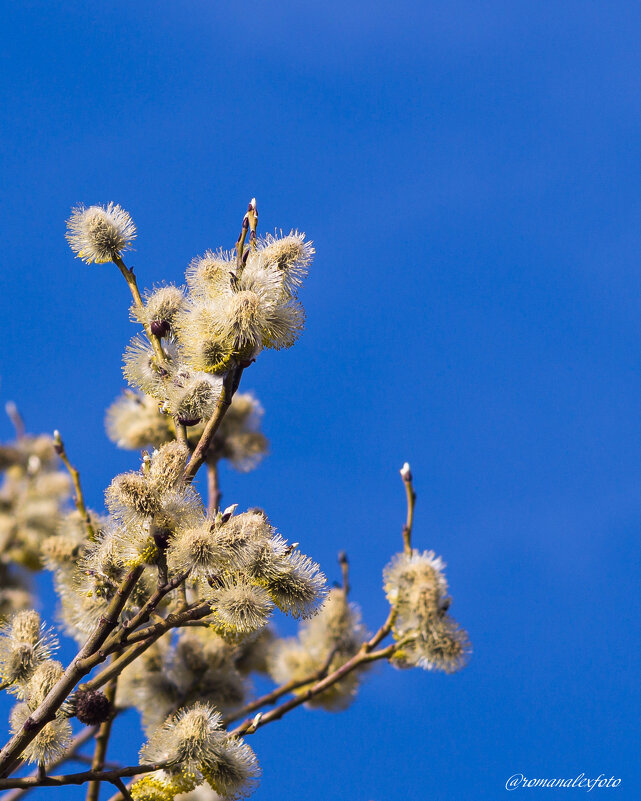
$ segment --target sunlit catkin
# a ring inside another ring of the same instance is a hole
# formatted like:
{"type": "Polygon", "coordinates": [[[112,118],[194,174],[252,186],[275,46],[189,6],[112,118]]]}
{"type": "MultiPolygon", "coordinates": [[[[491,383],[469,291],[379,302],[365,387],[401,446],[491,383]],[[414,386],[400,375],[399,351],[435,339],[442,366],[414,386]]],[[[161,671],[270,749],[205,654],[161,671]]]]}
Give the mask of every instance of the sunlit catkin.
{"type": "Polygon", "coordinates": [[[75,207],[67,223],[67,240],[73,252],[86,263],[104,263],[114,260],[130,247],[136,236],[136,228],[129,214],[117,204],[110,203],[105,206],[94,205],[87,208],[82,205],[75,207]]]}

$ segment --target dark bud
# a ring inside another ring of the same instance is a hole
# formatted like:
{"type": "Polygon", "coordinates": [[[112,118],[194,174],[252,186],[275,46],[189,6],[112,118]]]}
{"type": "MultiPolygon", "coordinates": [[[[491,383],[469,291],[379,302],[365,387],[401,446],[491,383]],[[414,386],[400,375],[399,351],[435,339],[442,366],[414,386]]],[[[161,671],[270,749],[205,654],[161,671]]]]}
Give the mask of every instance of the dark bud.
{"type": "Polygon", "coordinates": [[[200,418],[187,418],[189,417],[178,416],[177,419],[180,424],[186,426],[194,426],[200,422],[200,418]]]}
{"type": "Polygon", "coordinates": [[[57,455],[62,455],[64,451],[64,447],[63,447],[62,443],[56,442],[54,442],[54,450],[57,455]]]}
{"type": "Polygon", "coordinates": [[[163,337],[167,335],[170,331],[170,327],[169,323],[165,320],[154,320],[150,323],[150,327],[152,334],[158,337],[163,337]]]}
{"type": "Polygon", "coordinates": [[[83,723],[90,726],[97,725],[107,720],[111,712],[111,704],[104,694],[98,690],[87,690],[77,692],[75,701],[76,717],[83,723]]]}
{"type": "Polygon", "coordinates": [[[248,368],[248,367],[256,360],[252,359],[251,360],[239,361],[239,366],[244,369],[248,368]]]}

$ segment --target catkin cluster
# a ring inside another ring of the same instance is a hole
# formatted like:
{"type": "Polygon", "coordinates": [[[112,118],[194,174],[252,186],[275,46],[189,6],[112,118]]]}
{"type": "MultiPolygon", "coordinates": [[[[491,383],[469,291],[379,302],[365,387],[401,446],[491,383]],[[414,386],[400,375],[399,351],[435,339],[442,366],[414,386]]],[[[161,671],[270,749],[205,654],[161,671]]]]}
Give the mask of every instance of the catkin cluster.
{"type": "MultiPolygon", "coordinates": [[[[269,449],[260,427],[263,409],[253,394],[237,392],[242,374],[264,349],[290,348],[302,330],[304,313],[297,294],[315,251],[302,233],[257,238],[257,206],[251,201],[235,251],[210,250],[192,260],[185,274],[186,286],[162,285],[140,295],[134,274],[122,260],[138,233],[129,213],[116,204],[74,208],[66,235],[74,253],[86,263],[115,262],[132,292],[131,319],[142,328],[124,351],[124,374],[129,386],[109,407],[106,417],[107,436],[120,448],[143,451],[133,468],[113,478],[105,492],[105,513],[85,509],[77,472],[71,467],[59,438],[19,436],[16,442],[0,448],[0,468],[5,474],[0,496],[0,686],[16,699],[9,721],[12,733],[36,732],[18,755],[42,769],[68,759],[72,738],[71,720],[100,727],[100,742],[108,740],[113,717],[129,707],[138,711],[146,739],[138,764],[119,775],[142,774],[124,792],[136,801],[213,801],[237,798],[252,792],[260,772],[254,753],[243,737],[270,719],[269,707],[288,695],[290,699],[272,712],[271,720],[300,704],[339,712],[353,702],[366,669],[375,659],[386,658],[398,666],[454,671],[462,667],[470,649],[466,634],[449,615],[450,599],[440,557],[410,548],[412,505],[404,533],[405,548],[384,570],[382,583],[391,608],[388,620],[373,636],[365,629],[359,608],[350,598],[346,556],[341,558],[343,582],[329,590],[319,565],[281,535],[262,509],[221,508],[217,466],[223,459],[242,473],[256,467],[269,449]],[[98,671],[78,685],[75,661],[66,672],[53,656],[58,641],[33,610],[14,565],[52,571],[62,629],[82,646],[80,665],[91,664],[98,671]],[[269,624],[276,610],[301,620],[296,637],[279,638],[269,624]],[[200,464],[206,464],[209,496],[205,504],[193,480],[200,464]],[[257,699],[252,675],[271,678],[279,687],[257,699]],[[76,510],[69,510],[70,483],[55,454],[59,454],[73,476],[76,510]],[[257,710],[234,730],[228,725],[257,710]],[[31,715],[44,710],[39,729],[31,715]],[[391,634],[395,642],[375,650],[391,634]]],[[[414,502],[409,465],[400,472],[414,502]]]]}
{"type": "Polygon", "coordinates": [[[396,615],[393,630],[399,647],[393,658],[393,663],[399,667],[410,667],[417,666],[428,670],[436,669],[451,673],[460,669],[465,663],[469,650],[468,634],[447,614],[451,600],[447,594],[447,583],[443,572],[445,565],[432,551],[397,554],[384,570],[384,588],[388,599],[396,615]]]}

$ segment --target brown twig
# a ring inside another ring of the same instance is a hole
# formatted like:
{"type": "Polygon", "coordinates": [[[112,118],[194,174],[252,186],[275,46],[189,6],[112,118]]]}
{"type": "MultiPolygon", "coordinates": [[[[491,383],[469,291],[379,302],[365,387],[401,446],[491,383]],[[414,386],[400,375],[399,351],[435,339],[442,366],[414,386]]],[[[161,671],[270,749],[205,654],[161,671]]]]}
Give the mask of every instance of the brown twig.
{"type": "Polygon", "coordinates": [[[400,471],[401,476],[403,480],[406,492],[407,502],[407,517],[402,532],[404,544],[404,550],[408,555],[412,553],[411,539],[413,524],[415,503],[416,501],[416,494],[413,487],[413,478],[410,465],[406,462],[400,471]]]}
{"type": "Polygon", "coordinates": [[[88,537],[91,542],[96,541],[96,533],[92,523],[91,518],[84,501],[84,497],[80,481],[80,473],[69,461],[60,433],[56,430],[54,433],[54,448],[70,475],[74,486],[75,494],[74,500],[77,510],[80,515],[88,537]]]}
{"type": "Polygon", "coordinates": [[[127,283],[140,316],[139,319],[143,326],[154,351],[159,367],[165,362],[165,356],[160,339],[151,330],[150,326],[144,322],[144,306],[137,283],[136,277],[132,268],[128,268],[120,256],[116,256],[113,260],[120,270],[127,283]]]}
{"type": "Polygon", "coordinates": [[[128,640],[130,647],[115,660],[105,669],[79,688],[83,690],[94,690],[100,688],[108,681],[119,674],[127,666],[164,634],[171,629],[179,627],[193,620],[197,620],[208,615],[211,610],[209,603],[204,603],[193,606],[182,612],[170,614],[161,621],[155,623],[136,633],[128,640]]]}
{"type": "Polygon", "coordinates": [[[222,494],[219,487],[218,464],[214,461],[207,462],[208,506],[208,515],[213,516],[219,507],[222,494]]]}
{"type": "Polygon", "coordinates": [[[37,776],[32,776],[20,778],[0,778],[0,790],[14,788],[31,788],[45,786],[79,785],[92,781],[115,783],[115,780],[160,770],[167,766],[165,761],[160,763],[136,765],[104,771],[91,770],[72,774],[49,776],[39,780],[37,776]]]}
{"type": "MultiPolygon", "coordinates": [[[[392,656],[398,645],[394,643],[378,651],[374,651],[375,647],[391,632],[395,614],[391,611],[385,622],[369,640],[363,643],[358,652],[350,659],[331,673],[319,679],[306,691],[285,702],[256,720],[255,718],[248,718],[229,734],[236,735],[252,733],[267,723],[279,719],[287,712],[305,703],[315,696],[324,691],[353,671],[365,664],[392,656]]],[[[332,650],[324,667],[326,673],[334,656],[332,650]]],[[[309,682],[309,676],[305,681],[297,685],[302,687],[309,682]]],[[[274,693],[286,694],[279,691],[284,688],[278,688],[274,693]]],[[[254,711],[258,707],[253,707],[250,711],[254,711]]],[[[292,686],[292,690],[297,688],[292,686]]]]}
{"type": "Polygon", "coordinates": [[[230,723],[242,717],[258,710],[262,707],[272,705],[281,697],[301,687],[311,683],[316,682],[325,677],[330,667],[332,661],[337,651],[337,647],[331,649],[325,661],[321,667],[301,680],[292,680],[242,707],[229,715],[223,719],[223,725],[227,726],[230,723]]]}
{"type": "Polygon", "coordinates": [[[112,644],[111,640],[119,638],[120,644],[127,645],[129,636],[133,632],[140,626],[148,621],[150,616],[160,603],[164,597],[183,583],[191,571],[187,570],[165,583],[158,587],[152,595],[134,617],[122,624],[121,629],[117,634],[106,643],[106,647],[110,648],[112,644]]]}
{"type": "Polygon", "coordinates": [[[231,403],[235,391],[239,383],[243,368],[231,368],[224,377],[221,393],[213,413],[208,421],[197,445],[193,452],[184,472],[184,478],[188,483],[192,480],[205,460],[208,450],[227,410],[231,403]]]}
{"type": "Polygon", "coordinates": [[[99,650],[115,626],[129,596],[143,571],[142,565],[131,569],[121,584],[96,628],[41,704],[28,718],[0,752],[0,777],[5,777],[13,770],[15,761],[48,722],[54,719],[56,713],[80,679],[107,657],[99,650]]]}
{"type": "Polygon", "coordinates": [[[119,790],[123,798],[127,801],[133,801],[133,800],[128,788],[120,778],[115,778],[112,782],[119,790]]]}
{"type": "MultiPolygon", "coordinates": [[[[54,761],[49,766],[50,770],[55,769],[67,761],[75,761],[78,757],[77,751],[96,734],[98,727],[93,727],[83,728],[73,739],[70,750],[65,754],[54,761]]],[[[29,792],[32,788],[18,788],[4,795],[2,801],[17,801],[29,792]]],[[[33,772],[32,777],[36,777],[37,773],[33,772]]]]}
{"type": "Polygon", "coordinates": [[[243,723],[230,732],[233,737],[253,733],[259,728],[283,717],[286,713],[310,700],[317,695],[323,692],[352,672],[365,664],[390,657],[396,649],[396,644],[392,644],[378,651],[370,651],[364,650],[365,646],[348,661],[304,692],[282,703],[259,718],[246,719],[243,723]]]}
{"type": "MultiPolygon", "coordinates": [[[[95,739],[95,746],[93,758],[91,764],[91,769],[95,771],[100,771],[104,769],[107,749],[113,722],[115,715],[113,710],[115,700],[117,681],[116,677],[107,684],[105,691],[105,696],[109,702],[111,711],[107,719],[100,726],[95,739]]],[[[98,801],[100,790],[100,781],[91,781],[89,785],[86,798],[86,801],[98,801]]]]}

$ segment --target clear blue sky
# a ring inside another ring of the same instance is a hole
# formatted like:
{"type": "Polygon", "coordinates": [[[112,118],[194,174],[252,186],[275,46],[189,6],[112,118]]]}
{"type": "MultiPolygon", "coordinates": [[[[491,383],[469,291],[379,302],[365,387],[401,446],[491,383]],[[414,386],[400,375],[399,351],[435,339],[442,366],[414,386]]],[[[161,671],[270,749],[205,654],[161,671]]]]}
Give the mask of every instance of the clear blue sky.
{"type": "MultiPolygon", "coordinates": [[[[505,780],[514,773],[545,777],[607,774],[623,779],[620,788],[594,791],[621,800],[641,797],[638,762],[641,479],[641,184],[640,8],[634,3],[598,1],[354,2],[173,3],[162,0],[45,3],[3,1],[1,176],[3,340],[0,395],[18,402],[32,431],[61,429],[95,507],[112,475],[135,464],[136,455],[117,451],[104,435],[103,412],[122,386],[119,357],[132,331],[126,287],[114,266],[83,266],[66,247],[63,224],[73,203],[116,201],[131,211],[140,231],[132,261],[142,284],[180,279],[191,257],[209,247],[232,246],[249,197],[258,196],[261,230],[301,228],[316,242],[317,257],[303,296],[309,323],[300,344],[285,353],[265,353],[243,380],[263,401],[273,455],[250,477],[223,474],[225,501],[264,506],[277,525],[337,577],[335,554],[344,546],[351,556],[354,591],[372,628],[386,613],[379,572],[399,544],[405,497],[397,469],[408,459],[418,486],[416,546],[434,548],[447,562],[455,615],[469,630],[475,649],[469,668],[455,676],[381,669],[370,677],[357,703],[344,715],[300,710],[251,738],[265,771],[256,799],[349,799],[353,801],[495,801],[506,796],[505,780]]],[[[113,755],[133,754],[139,736],[133,716],[121,729],[113,755]]],[[[530,797],[567,798],[570,790],[519,790],[530,797]]],[[[45,615],[53,618],[53,597],[47,589],[45,615]]],[[[59,798],[47,789],[34,798],[59,798]]]]}

